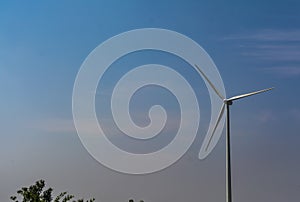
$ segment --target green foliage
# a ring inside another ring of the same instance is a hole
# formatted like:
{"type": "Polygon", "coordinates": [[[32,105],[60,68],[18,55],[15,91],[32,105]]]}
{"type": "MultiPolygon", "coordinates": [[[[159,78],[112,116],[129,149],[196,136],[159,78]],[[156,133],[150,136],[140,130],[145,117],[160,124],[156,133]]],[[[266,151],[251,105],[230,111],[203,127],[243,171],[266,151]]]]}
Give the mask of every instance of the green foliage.
{"type": "MultiPolygon", "coordinates": [[[[129,202],[134,202],[134,200],[132,199],[130,199],[129,202]]],[[[138,201],[141,202],[145,202],[142,200],[138,201]]]]}
{"type": "MultiPolygon", "coordinates": [[[[86,200],[82,199],[74,200],[74,196],[73,195],[69,195],[67,192],[63,192],[56,196],[54,200],[53,201],[52,193],[53,189],[51,188],[44,190],[45,186],[45,182],[42,180],[38,180],[35,184],[30,186],[31,187],[24,187],[17,191],[17,194],[21,196],[22,200],[22,202],[70,202],[72,199],[72,202],[93,202],[95,201],[94,197],[93,199],[86,200]]],[[[18,197],[16,196],[11,196],[10,199],[15,202],[19,202],[18,197]]]]}

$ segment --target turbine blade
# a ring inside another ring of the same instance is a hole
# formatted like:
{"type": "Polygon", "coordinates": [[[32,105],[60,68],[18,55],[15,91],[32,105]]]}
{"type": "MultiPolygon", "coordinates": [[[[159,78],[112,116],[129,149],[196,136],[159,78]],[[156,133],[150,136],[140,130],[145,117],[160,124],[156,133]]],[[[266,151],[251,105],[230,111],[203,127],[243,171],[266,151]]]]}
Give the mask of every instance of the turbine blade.
{"type": "Polygon", "coordinates": [[[246,97],[261,93],[274,89],[274,87],[270,88],[269,88],[253,92],[249,93],[236,96],[234,96],[228,99],[225,100],[227,101],[232,101],[240,99],[246,97]]]}
{"type": "Polygon", "coordinates": [[[223,100],[225,99],[223,95],[222,97],[222,95],[216,88],[213,84],[204,73],[200,68],[199,66],[195,64],[195,66],[197,69],[209,84],[211,87],[219,97],[223,100]]]}
{"type": "Polygon", "coordinates": [[[207,143],[206,148],[205,146],[205,150],[206,152],[212,140],[214,134],[217,128],[224,113],[225,106],[224,102],[223,104],[220,111],[216,122],[212,132],[207,143]]]}

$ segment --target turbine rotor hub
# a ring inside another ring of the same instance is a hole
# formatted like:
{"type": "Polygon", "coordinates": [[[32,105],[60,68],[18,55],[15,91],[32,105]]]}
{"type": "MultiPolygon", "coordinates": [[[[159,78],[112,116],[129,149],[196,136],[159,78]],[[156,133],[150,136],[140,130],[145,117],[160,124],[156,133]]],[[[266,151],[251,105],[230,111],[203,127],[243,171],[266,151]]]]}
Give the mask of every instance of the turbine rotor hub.
{"type": "Polygon", "coordinates": [[[230,100],[224,99],[223,103],[224,101],[224,104],[228,105],[232,105],[233,104],[232,100],[230,100]]]}

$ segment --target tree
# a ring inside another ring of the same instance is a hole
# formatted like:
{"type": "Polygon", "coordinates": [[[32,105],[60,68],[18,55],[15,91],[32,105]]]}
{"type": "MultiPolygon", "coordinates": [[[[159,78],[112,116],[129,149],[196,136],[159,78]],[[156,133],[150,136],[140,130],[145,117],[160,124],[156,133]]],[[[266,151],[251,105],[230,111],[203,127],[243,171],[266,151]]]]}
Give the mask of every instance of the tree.
{"type": "MultiPolygon", "coordinates": [[[[130,199],[129,202],[134,202],[134,200],[132,199],[130,199]]],[[[140,202],[145,202],[142,200],[140,200],[140,202]]]]}
{"type": "MultiPolygon", "coordinates": [[[[35,183],[35,184],[28,187],[24,187],[17,191],[17,194],[21,196],[22,200],[22,202],[68,202],[72,200],[72,202],[94,202],[95,200],[94,198],[87,200],[81,199],[75,200],[73,195],[69,195],[67,192],[63,192],[56,196],[54,200],[53,201],[52,193],[53,189],[51,188],[46,189],[48,190],[44,190],[45,188],[45,182],[44,180],[40,180],[35,183]]],[[[19,202],[18,197],[16,196],[11,196],[10,199],[15,202],[19,202]]]]}

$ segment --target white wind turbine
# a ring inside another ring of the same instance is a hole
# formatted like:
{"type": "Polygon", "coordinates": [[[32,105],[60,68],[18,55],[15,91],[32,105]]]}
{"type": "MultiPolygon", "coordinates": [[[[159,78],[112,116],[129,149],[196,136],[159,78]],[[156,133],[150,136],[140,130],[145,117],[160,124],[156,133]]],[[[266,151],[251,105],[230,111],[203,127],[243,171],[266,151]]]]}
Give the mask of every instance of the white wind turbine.
{"type": "Polygon", "coordinates": [[[233,101],[250,96],[268,91],[273,89],[274,88],[269,88],[245,94],[234,96],[230,98],[225,98],[216,88],[213,84],[199,67],[195,63],[195,66],[208,83],[220,99],[222,99],[223,103],[214,127],[211,134],[210,135],[208,141],[204,141],[202,148],[206,151],[207,151],[210,145],[213,138],[215,132],[223,116],[225,108],[226,106],[226,202],[232,202],[231,178],[231,165],[230,144],[230,125],[229,110],[229,106],[232,105],[233,101]]]}

